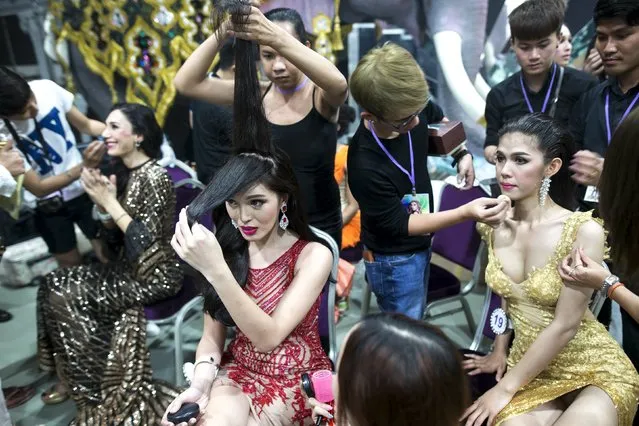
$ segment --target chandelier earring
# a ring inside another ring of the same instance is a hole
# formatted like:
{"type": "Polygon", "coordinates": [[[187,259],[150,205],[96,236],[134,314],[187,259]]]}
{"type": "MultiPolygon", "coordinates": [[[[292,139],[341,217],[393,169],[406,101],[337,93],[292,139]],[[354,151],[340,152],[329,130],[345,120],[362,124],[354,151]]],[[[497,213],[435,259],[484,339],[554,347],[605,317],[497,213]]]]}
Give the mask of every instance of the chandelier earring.
{"type": "Polygon", "coordinates": [[[279,223],[279,225],[282,230],[286,230],[289,224],[289,220],[286,214],[287,210],[287,204],[288,203],[284,202],[280,210],[282,214],[279,223]]]}
{"type": "Polygon", "coordinates": [[[543,178],[540,188],[539,193],[539,204],[542,208],[545,205],[546,199],[549,192],[551,182],[550,178],[546,176],[546,177],[543,178]]]}

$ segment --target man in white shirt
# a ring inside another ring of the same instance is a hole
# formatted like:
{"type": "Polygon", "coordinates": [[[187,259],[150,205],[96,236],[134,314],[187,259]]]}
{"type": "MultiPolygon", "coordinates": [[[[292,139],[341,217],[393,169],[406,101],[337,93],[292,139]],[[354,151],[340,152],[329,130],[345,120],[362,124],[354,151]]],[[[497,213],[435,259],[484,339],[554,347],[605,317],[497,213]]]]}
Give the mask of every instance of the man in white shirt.
{"type": "MultiPolygon", "coordinates": [[[[0,148],[0,196],[9,197],[14,193],[17,184],[14,178],[24,173],[25,169],[23,160],[17,151],[13,150],[10,144],[7,144],[0,148]]],[[[0,323],[9,321],[13,316],[7,311],[0,309],[0,323]]],[[[0,247],[0,251],[4,252],[4,247],[0,247]]],[[[4,245],[0,242],[0,246],[4,245]]],[[[0,252],[0,259],[2,255],[0,252]]]]}
{"type": "Polygon", "coordinates": [[[99,252],[99,243],[97,239],[98,227],[91,214],[93,204],[85,193],[79,180],[78,165],[84,160],[77,147],[71,125],[80,132],[94,136],[100,136],[104,128],[104,123],[90,119],[73,106],[74,95],[50,80],[36,80],[28,82],[14,72],[4,67],[0,67],[0,117],[7,120],[5,124],[9,127],[17,146],[27,159],[27,168],[35,170],[41,177],[65,175],[69,177],[68,185],[48,195],[38,198],[32,194],[25,193],[24,203],[36,205],[35,224],[37,229],[61,267],[73,266],[81,262],[74,230],[74,223],[78,225],[95,249],[99,252]]]}

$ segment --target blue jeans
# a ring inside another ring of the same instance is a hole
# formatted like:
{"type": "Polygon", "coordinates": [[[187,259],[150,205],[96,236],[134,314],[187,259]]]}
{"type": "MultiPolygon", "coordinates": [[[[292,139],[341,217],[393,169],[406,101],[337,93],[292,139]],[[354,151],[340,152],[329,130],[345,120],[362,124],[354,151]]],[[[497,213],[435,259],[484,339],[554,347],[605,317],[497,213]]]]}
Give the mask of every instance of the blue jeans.
{"type": "Polygon", "coordinates": [[[392,255],[374,254],[375,261],[371,262],[365,261],[365,266],[368,283],[376,297],[380,309],[385,312],[398,312],[415,319],[422,319],[425,307],[430,267],[431,249],[405,254],[392,255]]]}

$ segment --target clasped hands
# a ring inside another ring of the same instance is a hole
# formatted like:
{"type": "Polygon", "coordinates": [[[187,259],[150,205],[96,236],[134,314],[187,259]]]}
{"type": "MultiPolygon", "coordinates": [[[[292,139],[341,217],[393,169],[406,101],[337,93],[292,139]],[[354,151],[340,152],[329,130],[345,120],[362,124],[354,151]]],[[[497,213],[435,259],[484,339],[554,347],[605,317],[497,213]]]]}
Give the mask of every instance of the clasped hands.
{"type": "Polygon", "coordinates": [[[85,191],[94,203],[103,209],[111,201],[117,201],[116,176],[112,175],[109,177],[104,176],[98,169],[90,168],[83,168],[81,173],[80,180],[85,191]]]}

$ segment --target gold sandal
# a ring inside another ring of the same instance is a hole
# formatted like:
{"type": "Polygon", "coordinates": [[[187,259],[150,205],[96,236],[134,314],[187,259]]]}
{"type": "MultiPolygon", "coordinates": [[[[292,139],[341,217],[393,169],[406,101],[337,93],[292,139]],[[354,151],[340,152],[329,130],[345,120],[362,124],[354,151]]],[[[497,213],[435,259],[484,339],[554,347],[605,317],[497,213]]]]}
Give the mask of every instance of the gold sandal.
{"type": "Polygon", "coordinates": [[[41,399],[45,405],[55,405],[64,402],[68,399],[70,395],[68,391],[62,392],[56,390],[57,385],[53,385],[45,392],[41,393],[41,399]]]}

